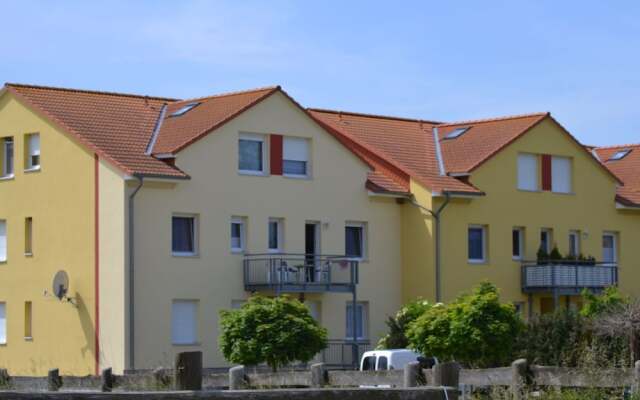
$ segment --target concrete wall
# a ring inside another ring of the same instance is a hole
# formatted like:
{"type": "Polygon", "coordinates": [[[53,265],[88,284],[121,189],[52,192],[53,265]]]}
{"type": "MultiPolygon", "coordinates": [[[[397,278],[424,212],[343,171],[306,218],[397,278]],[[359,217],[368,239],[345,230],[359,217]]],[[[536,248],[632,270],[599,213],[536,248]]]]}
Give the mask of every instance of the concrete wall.
{"type": "Polygon", "coordinates": [[[8,337],[7,343],[0,346],[0,366],[7,368],[11,374],[43,375],[50,368],[56,367],[66,374],[93,374],[95,362],[94,298],[94,156],[69,137],[14,99],[8,92],[0,98],[0,137],[14,136],[15,179],[0,181],[0,219],[7,220],[8,236],[8,261],[0,264],[0,302],[6,302],[8,337]],[[41,171],[24,172],[25,133],[40,133],[41,151],[41,171]],[[70,279],[70,295],[78,305],[62,303],[52,297],[42,295],[46,289],[51,294],[53,276],[59,270],[66,270],[70,279]],[[25,217],[33,217],[33,256],[25,255],[25,217]],[[32,339],[25,338],[25,301],[32,301],[32,339]]]}
{"type": "MultiPolygon", "coordinates": [[[[329,134],[320,128],[283,95],[277,93],[179,153],[176,164],[191,176],[192,180],[171,184],[145,184],[136,199],[136,368],[151,368],[171,364],[176,351],[203,350],[205,367],[218,367],[227,365],[217,348],[219,310],[230,308],[232,300],[242,300],[248,296],[243,287],[242,255],[230,252],[230,220],[232,216],[247,217],[247,244],[249,253],[264,253],[267,249],[267,222],[270,217],[284,218],[284,253],[304,253],[304,227],[306,221],[321,221],[321,254],[344,254],[344,229],[346,220],[367,222],[368,256],[361,264],[358,297],[369,305],[369,338],[375,342],[385,331],[384,319],[395,312],[401,304],[401,208],[393,199],[369,197],[364,185],[369,168],[329,134]],[[312,179],[295,179],[278,176],[241,176],[237,170],[238,139],[241,132],[268,134],[272,133],[310,138],[312,179]],[[197,346],[174,346],[171,342],[171,303],[173,299],[199,299],[199,342],[197,346]],[[171,253],[171,213],[197,214],[199,221],[199,254],[194,257],[174,257],[171,253]]],[[[329,329],[329,338],[345,338],[346,304],[350,296],[342,294],[323,294],[306,297],[320,302],[320,322],[329,329]]]]}

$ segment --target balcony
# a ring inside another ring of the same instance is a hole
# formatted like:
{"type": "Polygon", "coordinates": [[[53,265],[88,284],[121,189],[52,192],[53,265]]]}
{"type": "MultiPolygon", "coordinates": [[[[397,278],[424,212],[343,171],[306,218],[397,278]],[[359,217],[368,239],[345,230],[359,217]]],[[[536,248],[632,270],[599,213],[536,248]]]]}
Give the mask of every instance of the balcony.
{"type": "Polygon", "coordinates": [[[293,293],[311,293],[334,292],[355,293],[355,288],[358,282],[358,262],[343,256],[331,256],[296,254],[259,254],[255,255],[247,255],[243,262],[245,291],[274,291],[278,293],[288,292],[293,293]]]}
{"type": "Polygon", "coordinates": [[[618,268],[615,263],[558,261],[541,263],[533,262],[522,262],[521,284],[523,293],[537,293],[548,292],[560,295],[572,295],[579,294],[584,288],[598,293],[607,287],[618,285],[618,268]]]}

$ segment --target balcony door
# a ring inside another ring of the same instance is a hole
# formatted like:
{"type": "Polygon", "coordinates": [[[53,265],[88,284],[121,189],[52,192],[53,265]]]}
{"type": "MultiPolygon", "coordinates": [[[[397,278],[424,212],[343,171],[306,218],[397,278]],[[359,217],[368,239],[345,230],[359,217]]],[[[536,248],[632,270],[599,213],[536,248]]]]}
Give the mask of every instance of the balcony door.
{"type": "Polygon", "coordinates": [[[306,271],[305,276],[307,282],[315,282],[317,277],[318,262],[318,258],[320,251],[320,224],[317,222],[307,222],[305,225],[305,259],[306,271]]]}

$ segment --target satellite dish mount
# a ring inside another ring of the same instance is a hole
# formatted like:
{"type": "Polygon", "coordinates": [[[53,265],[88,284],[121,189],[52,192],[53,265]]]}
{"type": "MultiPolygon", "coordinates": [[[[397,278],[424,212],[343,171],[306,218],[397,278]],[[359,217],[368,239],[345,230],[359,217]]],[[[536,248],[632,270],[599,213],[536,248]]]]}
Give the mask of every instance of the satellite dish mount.
{"type": "Polygon", "coordinates": [[[76,305],[74,299],[68,296],[69,286],[69,279],[67,273],[63,270],[59,270],[55,275],[53,279],[52,288],[52,293],[45,292],[45,296],[51,295],[57,299],[62,302],[67,302],[76,305]]]}

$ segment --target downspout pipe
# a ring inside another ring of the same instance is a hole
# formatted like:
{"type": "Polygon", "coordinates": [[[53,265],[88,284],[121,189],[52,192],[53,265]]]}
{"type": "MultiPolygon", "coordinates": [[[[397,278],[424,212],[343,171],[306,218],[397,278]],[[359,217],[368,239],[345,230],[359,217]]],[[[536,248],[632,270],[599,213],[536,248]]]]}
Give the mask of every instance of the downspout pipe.
{"type": "Polygon", "coordinates": [[[434,211],[419,204],[414,199],[410,200],[412,204],[420,209],[429,213],[434,218],[434,226],[435,264],[435,292],[436,302],[442,302],[441,275],[441,215],[444,209],[446,208],[450,201],[450,195],[446,191],[444,194],[445,198],[444,202],[434,211]]]}
{"type": "Polygon", "coordinates": [[[128,198],[128,228],[129,234],[128,236],[129,266],[128,276],[129,284],[128,292],[129,296],[129,368],[131,371],[135,370],[135,266],[135,233],[135,214],[134,199],[136,195],[143,186],[143,176],[139,175],[133,175],[138,180],[138,184],[128,198]]]}

